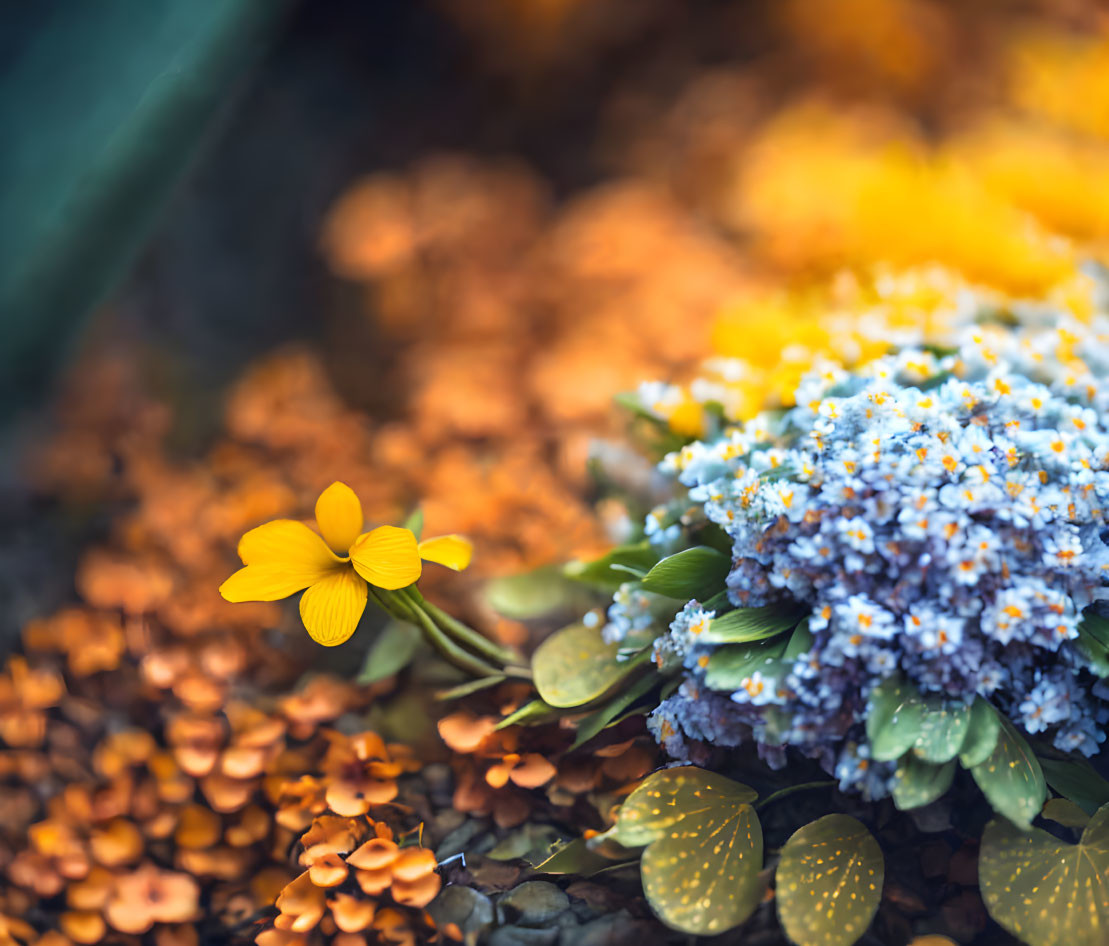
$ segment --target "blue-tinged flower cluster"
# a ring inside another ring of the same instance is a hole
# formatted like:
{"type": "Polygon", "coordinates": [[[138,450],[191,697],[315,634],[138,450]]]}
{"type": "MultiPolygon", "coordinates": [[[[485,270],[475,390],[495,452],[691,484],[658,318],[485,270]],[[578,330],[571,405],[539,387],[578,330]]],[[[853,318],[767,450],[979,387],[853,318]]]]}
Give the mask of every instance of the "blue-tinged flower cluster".
{"type": "MultiPolygon", "coordinates": [[[[819,759],[848,788],[873,797],[887,792],[893,766],[870,763],[863,722],[869,692],[895,673],[923,692],[969,701],[982,694],[1024,728],[1064,750],[1093,755],[1105,739],[1109,691],[1092,672],[1077,640],[1084,611],[1109,596],[1109,317],[1098,315],[1087,325],[1056,312],[1018,326],[972,322],[957,333],[949,350],[907,347],[850,372],[835,363],[817,365],[799,384],[795,408],[767,414],[668,456],[660,467],[688,488],[688,519],[706,518],[722,527],[734,545],[727,594],[734,606],[749,607],[790,600],[810,606],[811,648],[797,659],[770,663],[727,693],[708,688],[704,669],[715,645],[697,642],[697,630],[715,616],[691,601],[654,646],[659,665],[683,664],[684,684],[654,714],[651,727],[672,753],[688,756],[688,739],[726,746],[754,739],[771,764],[782,764],[787,746],[819,759]]],[[[616,640],[636,621],[635,592],[625,592],[611,612],[606,635],[616,640]]]]}

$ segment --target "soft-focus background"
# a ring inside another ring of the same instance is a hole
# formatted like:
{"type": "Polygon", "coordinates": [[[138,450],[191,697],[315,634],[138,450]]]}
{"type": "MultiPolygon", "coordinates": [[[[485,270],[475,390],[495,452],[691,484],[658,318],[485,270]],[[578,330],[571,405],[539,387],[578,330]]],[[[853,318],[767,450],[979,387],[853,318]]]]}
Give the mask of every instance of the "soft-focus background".
{"type": "MultiPolygon", "coordinates": [[[[611,398],[647,379],[680,380],[712,353],[742,356],[753,365],[751,408],[782,383],[776,373],[798,340],[818,348],[829,327],[815,312],[873,271],[944,267],[963,280],[1013,294],[1067,295],[1078,261],[1099,255],[1109,234],[1109,20],[1091,0],[445,0],[105,4],[94,15],[62,2],[8,10],[0,41],[0,114],[9,130],[0,167],[2,435],[0,439],[0,639],[13,656],[0,690],[7,829],[41,816],[40,787],[153,757],[153,743],[74,762],[76,747],[149,726],[175,751],[208,738],[185,729],[254,693],[294,731],[366,702],[366,694],[286,695],[304,667],[357,671],[367,635],[329,653],[312,646],[284,606],[229,606],[217,596],[241,532],[272,517],[309,515],[318,491],[340,478],[357,490],[371,522],[399,522],[421,505],[429,533],[464,532],[476,542],[475,566],[463,578],[431,576],[428,592],[514,645],[527,642],[524,626],[490,608],[479,583],[602,550],[626,524],[624,509],[594,504],[599,479],[650,476],[620,441],[626,423],[611,398]],[[60,675],[80,704],[56,724],[60,675]]],[[[65,865],[47,868],[6,841],[0,863],[45,904],[60,891],[65,865]]],[[[246,825],[242,779],[223,778],[203,788],[213,810],[246,825]]],[[[191,854],[176,866],[207,878],[220,874],[191,854]]],[[[74,919],[70,941],[99,941],[74,919]]],[[[268,886],[237,910],[273,902],[268,886]]],[[[247,894],[215,886],[211,903],[247,894]]],[[[17,890],[7,912],[32,908],[17,890]]]]}
{"type": "Polygon", "coordinates": [[[1109,46],[1098,4],[1079,0],[843,0],[668,2],[664,0],[436,0],[400,4],[332,1],[242,9],[220,21],[204,5],[152,4],[148,22],[103,14],[87,24],[65,3],[13,15],[4,53],[7,101],[20,133],[13,160],[42,216],[60,202],[70,230],[98,253],[57,251],[31,204],[5,224],[12,257],[36,257],[23,284],[8,265],[5,364],[4,635],[10,640],[25,620],[69,596],[79,537],[103,538],[110,502],[133,499],[175,510],[170,484],[138,467],[187,457],[216,475],[222,437],[251,455],[251,475],[276,479],[289,492],[271,505],[304,508],[320,487],[341,476],[353,482],[374,520],[393,521],[422,501],[431,531],[462,530],[478,539],[477,573],[512,573],[604,545],[605,527],[586,506],[589,440],[615,429],[610,397],[644,379],[675,377],[713,350],[773,361],[796,303],[768,297],[877,261],[901,267],[941,262],[972,280],[1023,293],[1052,287],[1109,229],[1109,46]],[[172,155],[106,153],[131,172],[121,183],[72,159],[43,182],[42,166],[75,135],[64,109],[68,99],[127,97],[129,80],[143,93],[102,124],[172,155]],[[152,33],[168,63],[140,62],[120,79],[106,65],[152,33]],[[29,85],[38,48],[67,55],[47,89],[29,85]],[[189,93],[141,111],[182,61],[189,93]],[[121,220],[119,191],[144,207],[121,220]]]}

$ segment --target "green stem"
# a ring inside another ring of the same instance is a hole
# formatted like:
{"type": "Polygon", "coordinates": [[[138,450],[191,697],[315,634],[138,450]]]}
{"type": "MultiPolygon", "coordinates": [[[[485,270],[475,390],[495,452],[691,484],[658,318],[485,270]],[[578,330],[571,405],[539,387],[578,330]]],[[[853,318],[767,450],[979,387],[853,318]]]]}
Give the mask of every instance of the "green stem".
{"type": "Polygon", "coordinates": [[[761,810],[771,803],[799,792],[814,789],[834,787],[838,785],[838,782],[834,781],[815,781],[786,787],[776,792],[757,802],[754,806],[756,811],[761,810]]]}
{"type": "Polygon", "coordinates": [[[411,588],[413,599],[451,636],[464,646],[473,651],[502,665],[516,664],[519,658],[515,653],[498,645],[436,606],[422,597],[417,589],[411,588]]]}
{"type": "Polygon", "coordinates": [[[466,672],[479,677],[494,675],[501,672],[501,668],[489,664],[465,650],[446,636],[417,603],[404,595],[403,590],[390,594],[380,593],[374,588],[373,594],[376,601],[386,612],[415,624],[423,630],[429,641],[446,660],[466,672]]]}

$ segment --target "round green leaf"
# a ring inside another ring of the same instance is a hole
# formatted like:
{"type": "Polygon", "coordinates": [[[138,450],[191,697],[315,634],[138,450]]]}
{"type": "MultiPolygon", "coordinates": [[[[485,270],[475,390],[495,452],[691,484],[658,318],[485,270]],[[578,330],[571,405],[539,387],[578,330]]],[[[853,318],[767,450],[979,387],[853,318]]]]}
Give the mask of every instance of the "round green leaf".
{"type": "Polygon", "coordinates": [[[532,659],[534,682],[541,698],[550,706],[564,708],[582,705],[602,696],[631,669],[629,661],[617,661],[616,656],[619,644],[605,644],[598,629],[575,624],[554,633],[537,648],[532,659]]]}
{"type": "Polygon", "coordinates": [[[915,755],[927,762],[936,763],[944,763],[955,758],[964,744],[970,726],[971,714],[970,708],[962,703],[949,703],[945,701],[934,705],[929,703],[921,721],[921,731],[914,744],[912,750],[915,755]]]}
{"type": "Polygon", "coordinates": [[[680,820],[662,837],[649,845],[642,855],[641,874],[647,900],[663,922],[675,929],[694,935],[713,935],[733,928],[748,918],[762,899],[762,889],[759,876],[763,861],[763,838],[760,824],[750,803],[736,804],[734,796],[703,797],[704,807],[680,820]]]}
{"type": "Polygon", "coordinates": [[[1008,719],[998,714],[1000,729],[996,746],[988,758],[969,770],[993,809],[1027,831],[1043,805],[1048,791],[1041,767],[1028,744],[1008,719]]]}
{"type": "Polygon", "coordinates": [[[978,696],[971,708],[967,734],[959,753],[960,762],[966,768],[971,768],[985,761],[995,749],[1000,731],[1000,723],[998,714],[988,702],[978,696]]]}
{"type": "Polygon", "coordinates": [[[979,883],[988,912],[1002,926],[1030,946],[1103,946],[1109,939],[1109,806],[1103,806],[1088,823],[1078,844],[1068,844],[1039,829],[1023,831],[1002,818],[991,821],[984,832],[979,857],[979,883]]]}
{"type": "Polygon", "coordinates": [[[896,807],[900,810],[908,810],[929,804],[943,795],[951,785],[956,767],[953,759],[941,765],[925,762],[911,753],[905,755],[900,762],[896,771],[892,794],[896,807]]]}
{"type": "Polygon", "coordinates": [[[708,810],[721,809],[735,809],[756,799],[758,794],[747,786],[694,766],[681,766],[661,770],[650,775],[629,795],[619,810],[616,825],[606,834],[623,845],[632,847],[645,845],[664,837],[671,828],[689,815],[699,815],[708,810]]]}
{"type": "Polygon", "coordinates": [[[915,689],[893,680],[887,680],[875,688],[869,696],[866,730],[870,746],[870,757],[878,761],[892,761],[897,759],[912,747],[921,735],[924,712],[924,705],[915,689]]]}
{"type": "Polygon", "coordinates": [[[849,946],[862,936],[871,922],[880,902],[884,876],[884,859],[877,843],[860,821],[845,815],[832,813],[804,826],[792,835],[783,848],[776,875],[776,899],[779,917],[786,934],[799,946],[849,946]]]}

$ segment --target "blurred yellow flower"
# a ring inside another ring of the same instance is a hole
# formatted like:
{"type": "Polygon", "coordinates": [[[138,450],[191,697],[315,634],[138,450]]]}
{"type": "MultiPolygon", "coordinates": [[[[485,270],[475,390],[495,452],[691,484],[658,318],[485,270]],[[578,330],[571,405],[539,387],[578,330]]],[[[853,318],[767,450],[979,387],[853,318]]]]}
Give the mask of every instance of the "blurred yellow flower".
{"type": "Polygon", "coordinates": [[[390,592],[416,583],[422,572],[421,558],[459,571],[469,564],[473,548],[467,540],[457,535],[435,537],[420,543],[410,529],[384,525],[363,534],[363,510],[357,495],[345,483],[335,482],[320,494],[315,509],[318,534],[302,522],[286,519],[272,521],[247,532],[238,543],[238,554],[245,565],[222,584],[219,593],[230,602],[273,601],[304,591],[299,607],[302,620],[310,636],[325,647],[341,644],[353,634],[366,607],[368,584],[390,592]]]}

